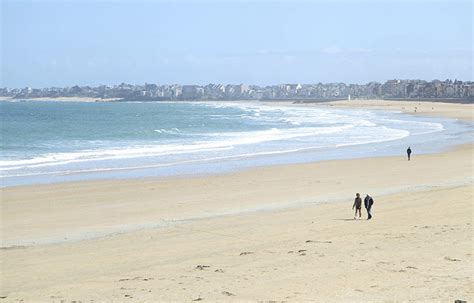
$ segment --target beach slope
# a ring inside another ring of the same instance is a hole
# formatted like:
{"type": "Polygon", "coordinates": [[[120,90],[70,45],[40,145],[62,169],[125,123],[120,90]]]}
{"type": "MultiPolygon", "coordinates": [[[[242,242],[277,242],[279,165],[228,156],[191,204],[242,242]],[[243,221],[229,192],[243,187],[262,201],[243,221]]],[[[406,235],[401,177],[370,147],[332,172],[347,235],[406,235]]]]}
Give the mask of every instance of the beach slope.
{"type": "Polygon", "coordinates": [[[222,175],[181,178],[95,181],[3,188],[1,194],[0,302],[105,302],[210,301],[250,300],[255,301],[326,301],[330,302],[365,301],[398,301],[453,302],[457,299],[470,301],[474,300],[473,279],[473,145],[467,144],[441,153],[420,155],[415,151],[410,162],[401,150],[400,156],[345,160],[256,168],[222,175]],[[360,220],[353,220],[352,203],[356,192],[371,194],[375,200],[372,220],[367,222],[365,210],[360,220]]]}

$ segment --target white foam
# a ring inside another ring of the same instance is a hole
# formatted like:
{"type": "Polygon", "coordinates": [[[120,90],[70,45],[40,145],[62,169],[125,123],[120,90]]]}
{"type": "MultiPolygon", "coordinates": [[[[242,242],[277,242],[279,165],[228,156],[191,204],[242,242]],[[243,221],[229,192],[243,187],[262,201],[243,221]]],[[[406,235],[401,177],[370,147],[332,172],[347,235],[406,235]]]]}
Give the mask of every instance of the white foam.
{"type": "Polygon", "coordinates": [[[173,128],[169,129],[155,129],[154,131],[158,133],[167,134],[179,134],[181,131],[177,128],[173,128]]]}
{"type": "Polygon", "coordinates": [[[207,141],[200,141],[184,144],[173,144],[142,146],[134,146],[121,149],[87,150],[76,152],[47,154],[43,156],[24,160],[7,160],[0,161],[0,171],[4,171],[25,168],[35,168],[54,165],[60,165],[90,161],[99,161],[119,159],[126,159],[142,157],[155,157],[175,154],[194,153],[230,149],[239,145],[256,144],[270,141],[285,140],[301,137],[313,136],[319,134],[327,134],[341,131],[354,126],[348,125],[347,126],[318,128],[299,128],[282,130],[274,128],[262,131],[219,133],[206,134],[212,139],[207,141]]]}
{"type": "MultiPolygon", "coordinates": [[[[151,143],[141,144],[136,143],[124,146],[110,146],[113,142],[99,144],[103,146],[109,144],[106,148],[87,149],[68,152],[47,153],[30,159],[12,160],[0,160],[0,171],[1,177],[23,176],[43,174],[53,174],[149,168],[207,161],[214,161],[295,152],[320,148],[334,148],[398,140],[405,138],[411,135],[427,134],[444,130],[442,123],[420,121],[391,119],[383,113],[360,110],[327,109],[291,106],[269,106],[246,103],[220,102],[178,102],[215,108],[239,108],[241,112],[229,114],[214,112],[209,115],[209,119],[254,119],[258,128],[264,125],[275,126],[263,130],[203,133],[192,134],[178,128],[157,128],[153,130],[158,139],[151,143]],[[111,161],[142,158],[154,163],[150,165],[138,165],[146,162],[123,163],[121,167],[117,167],[117,163],[111,164],[105,161],[111,161]],[[175,141],[164,141],[160,135],[179,135],[175,141]]],[[[123,145],[127,142],[117,142],[123,145]]],[[[96,145],[89,142],[89,146],[96,145]]]]}

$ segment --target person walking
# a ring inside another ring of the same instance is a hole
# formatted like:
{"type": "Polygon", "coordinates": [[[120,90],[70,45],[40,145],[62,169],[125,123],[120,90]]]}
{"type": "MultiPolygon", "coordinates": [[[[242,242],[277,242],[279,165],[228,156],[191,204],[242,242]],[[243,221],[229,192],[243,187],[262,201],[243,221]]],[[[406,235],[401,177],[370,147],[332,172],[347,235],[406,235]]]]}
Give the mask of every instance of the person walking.
{"type": "Polygon", "coordinates": [[[412,151],[410,147],[408,147],[407,151],[408,161],[410,161],[412,151]]]}
{"type": "Polygon", "coordinates": [[[357,216],[357,212],[359,212],[359,220],[361,217],[361,208],[362,200],[359,193],[356,193],[356,197],[354,201],[354,203],[352,209],[354,210],[355,207],[355,211],[354,218],[355,220],[357,216]]]}
{"type": "Polygon", "coordinates": [[[367,194],[364,200],[364,204],[367,211],[368,216],[367,220],[370,220],[372,218],[371,211],[372,206],[374,202],[372,197],[367,194]]]}

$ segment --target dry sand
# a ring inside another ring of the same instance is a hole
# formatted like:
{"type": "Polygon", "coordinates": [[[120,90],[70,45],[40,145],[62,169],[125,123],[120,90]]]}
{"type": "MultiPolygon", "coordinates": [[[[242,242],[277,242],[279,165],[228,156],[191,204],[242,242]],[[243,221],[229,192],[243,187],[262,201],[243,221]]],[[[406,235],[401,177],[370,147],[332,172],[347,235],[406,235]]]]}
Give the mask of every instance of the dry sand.
{"type": "MultiPolygon", "coordinates": [[[[85,302],[228,301],[232,300],[257,301],[429,301],[452,302],[456,299],[473,301],[473,154],[472,143],[442,153],[414,156],[410,162],[404,156],[332,161],[251,169],[224,175],[160,180],[138,180],[83,182],[51,185],[13,187],[1,190],[1,275],[0,302],[61,302],[80,301],[85,302]],[[353,220],[352,201],[355,192],[371,193],[375,199],[374,220],[353,220]]],[[[460,106],[455,115],[460,119],[465,113],[466,107],[460,106]]]]}
{"type": "Polygon", "coordinates": [[[338,107],[367,108],[382,109],[387,110],[400,111],[416,115],[425,115],[430,116],[454,118],[462,120],[472,121],[474,116],[474,104],[445,103],[441,102],[430,102],[422,101],[418,102],[408,101],[369,100],[349,100],[345,101],[338,101],[330,102],[329,105],[338,107]]]}

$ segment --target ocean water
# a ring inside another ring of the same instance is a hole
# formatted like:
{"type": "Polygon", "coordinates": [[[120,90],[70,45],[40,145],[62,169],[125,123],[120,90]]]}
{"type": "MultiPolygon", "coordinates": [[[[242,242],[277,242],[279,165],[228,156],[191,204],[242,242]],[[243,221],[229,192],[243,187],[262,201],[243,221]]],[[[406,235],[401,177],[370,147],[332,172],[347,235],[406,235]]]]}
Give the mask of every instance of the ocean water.
{"type": "Polygon", "coordinates": [[[410,145],[414,151],[414,155],[442,150],[456,144],[472,141],[472,124],[451,119],[417,117],[401,113],[359,109],[345,109],[268,105],[256,103],[232,102],[130,102],[108,103],[52,102],[0,102],[1,123],[0,128],[0,181],[2,187],[8,186],[92,179],[126,178],[218,173],[256,166],[306,162],[333,159],[398,155],[405,158],[405,149],[410,145]]]}

